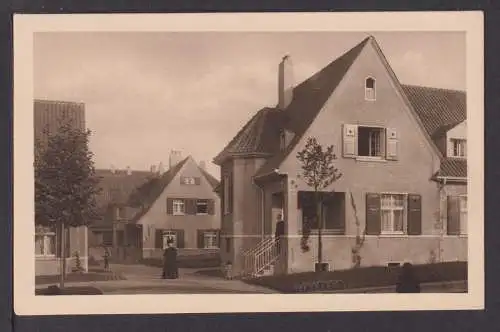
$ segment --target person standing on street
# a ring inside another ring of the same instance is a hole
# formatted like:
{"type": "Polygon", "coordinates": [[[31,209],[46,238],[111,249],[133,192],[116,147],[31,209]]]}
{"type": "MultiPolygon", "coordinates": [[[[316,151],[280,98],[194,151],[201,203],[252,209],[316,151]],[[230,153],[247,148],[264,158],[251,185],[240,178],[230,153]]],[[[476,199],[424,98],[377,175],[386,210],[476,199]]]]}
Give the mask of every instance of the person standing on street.
{"type": "Polygon", "coordinates": [[[173,240],[170,237],[167,241],[167,247],[164,252],[164,257],[163,276],[162,274],[163,279],[178,279],[177,254],[177,250],[174,246],[173,240]]]}

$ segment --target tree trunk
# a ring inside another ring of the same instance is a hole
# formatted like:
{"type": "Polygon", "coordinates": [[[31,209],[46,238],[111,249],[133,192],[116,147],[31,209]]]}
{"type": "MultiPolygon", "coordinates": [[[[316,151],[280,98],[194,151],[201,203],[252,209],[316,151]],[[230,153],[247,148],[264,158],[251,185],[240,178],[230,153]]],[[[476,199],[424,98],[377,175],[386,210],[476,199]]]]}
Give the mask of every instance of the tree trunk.
{"type": "Polygon", "coordinates": [[[316,189],[315,195],[317,208],[318,228],[318,253],[317,255],[318,259],[318,263],[322,263],[322,230],[323,226],[322,209],[321,202],[318,191],[316,189]]]}
{"type": "Polygon", "coordinates": [[[65,278],[66,270],[66,231],[65,226],[63,222],[61,222],[60,227],[60,238],[61,236],[60,243],[60,288],[63,289],[64,287],[65,278]]]}

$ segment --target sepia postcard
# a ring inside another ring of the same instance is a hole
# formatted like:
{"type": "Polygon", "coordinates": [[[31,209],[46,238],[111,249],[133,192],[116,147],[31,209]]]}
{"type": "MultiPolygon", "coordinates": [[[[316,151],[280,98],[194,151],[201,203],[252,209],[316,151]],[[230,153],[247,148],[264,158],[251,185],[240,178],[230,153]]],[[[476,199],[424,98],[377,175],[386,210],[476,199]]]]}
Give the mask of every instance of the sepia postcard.
{"type": "Polygon", "coordinates": [[[483,22],[482,12],[159,14],[14,15],[14,308],[17,315],[263,312],[484,309],[483,22]]]}

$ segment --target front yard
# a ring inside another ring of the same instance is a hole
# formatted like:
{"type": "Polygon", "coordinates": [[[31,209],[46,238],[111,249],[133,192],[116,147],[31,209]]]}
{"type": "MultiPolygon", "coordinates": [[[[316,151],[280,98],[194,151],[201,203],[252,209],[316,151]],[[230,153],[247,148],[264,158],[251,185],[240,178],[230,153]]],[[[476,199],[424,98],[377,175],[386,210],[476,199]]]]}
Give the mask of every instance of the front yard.
{"type": "MultiPolygon", "coordinates": [[[[325,272],[309,272],[286,275],[274,276],[265,276],[253,279],[245,280],[247,283],[270,288],[283,293],[317,292],[376,287],[392,286],[396,284],[400,271],[400,267],[363,267],[354,269],[325,272]]],[[[420,283],[446,282],[453,281],[467,281],[467,262],[447,262],[414,266],[415,272],[420,283]]]]}

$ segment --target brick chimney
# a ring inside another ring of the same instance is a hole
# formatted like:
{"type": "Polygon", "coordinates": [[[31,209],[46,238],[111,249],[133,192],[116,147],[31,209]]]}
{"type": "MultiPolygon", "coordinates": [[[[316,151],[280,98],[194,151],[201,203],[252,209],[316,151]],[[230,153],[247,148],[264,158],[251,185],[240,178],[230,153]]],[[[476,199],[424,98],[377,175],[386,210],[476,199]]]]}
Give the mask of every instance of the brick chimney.
{"type": "Polygon", "coordinates": [[[169,158],[169,169],[173,167],[182,161],[182,155],[181,151],[177,150],[171,150],[169,158]]]}
{"type": "Polygon", "coordinates": [[[293,65],[290,57],[287,55],[282,58],[280,65],[279,63],[278,80],[278,109],[286,109],[291,102],[293,98],[294,79],[293,70],[293,65]]]}

